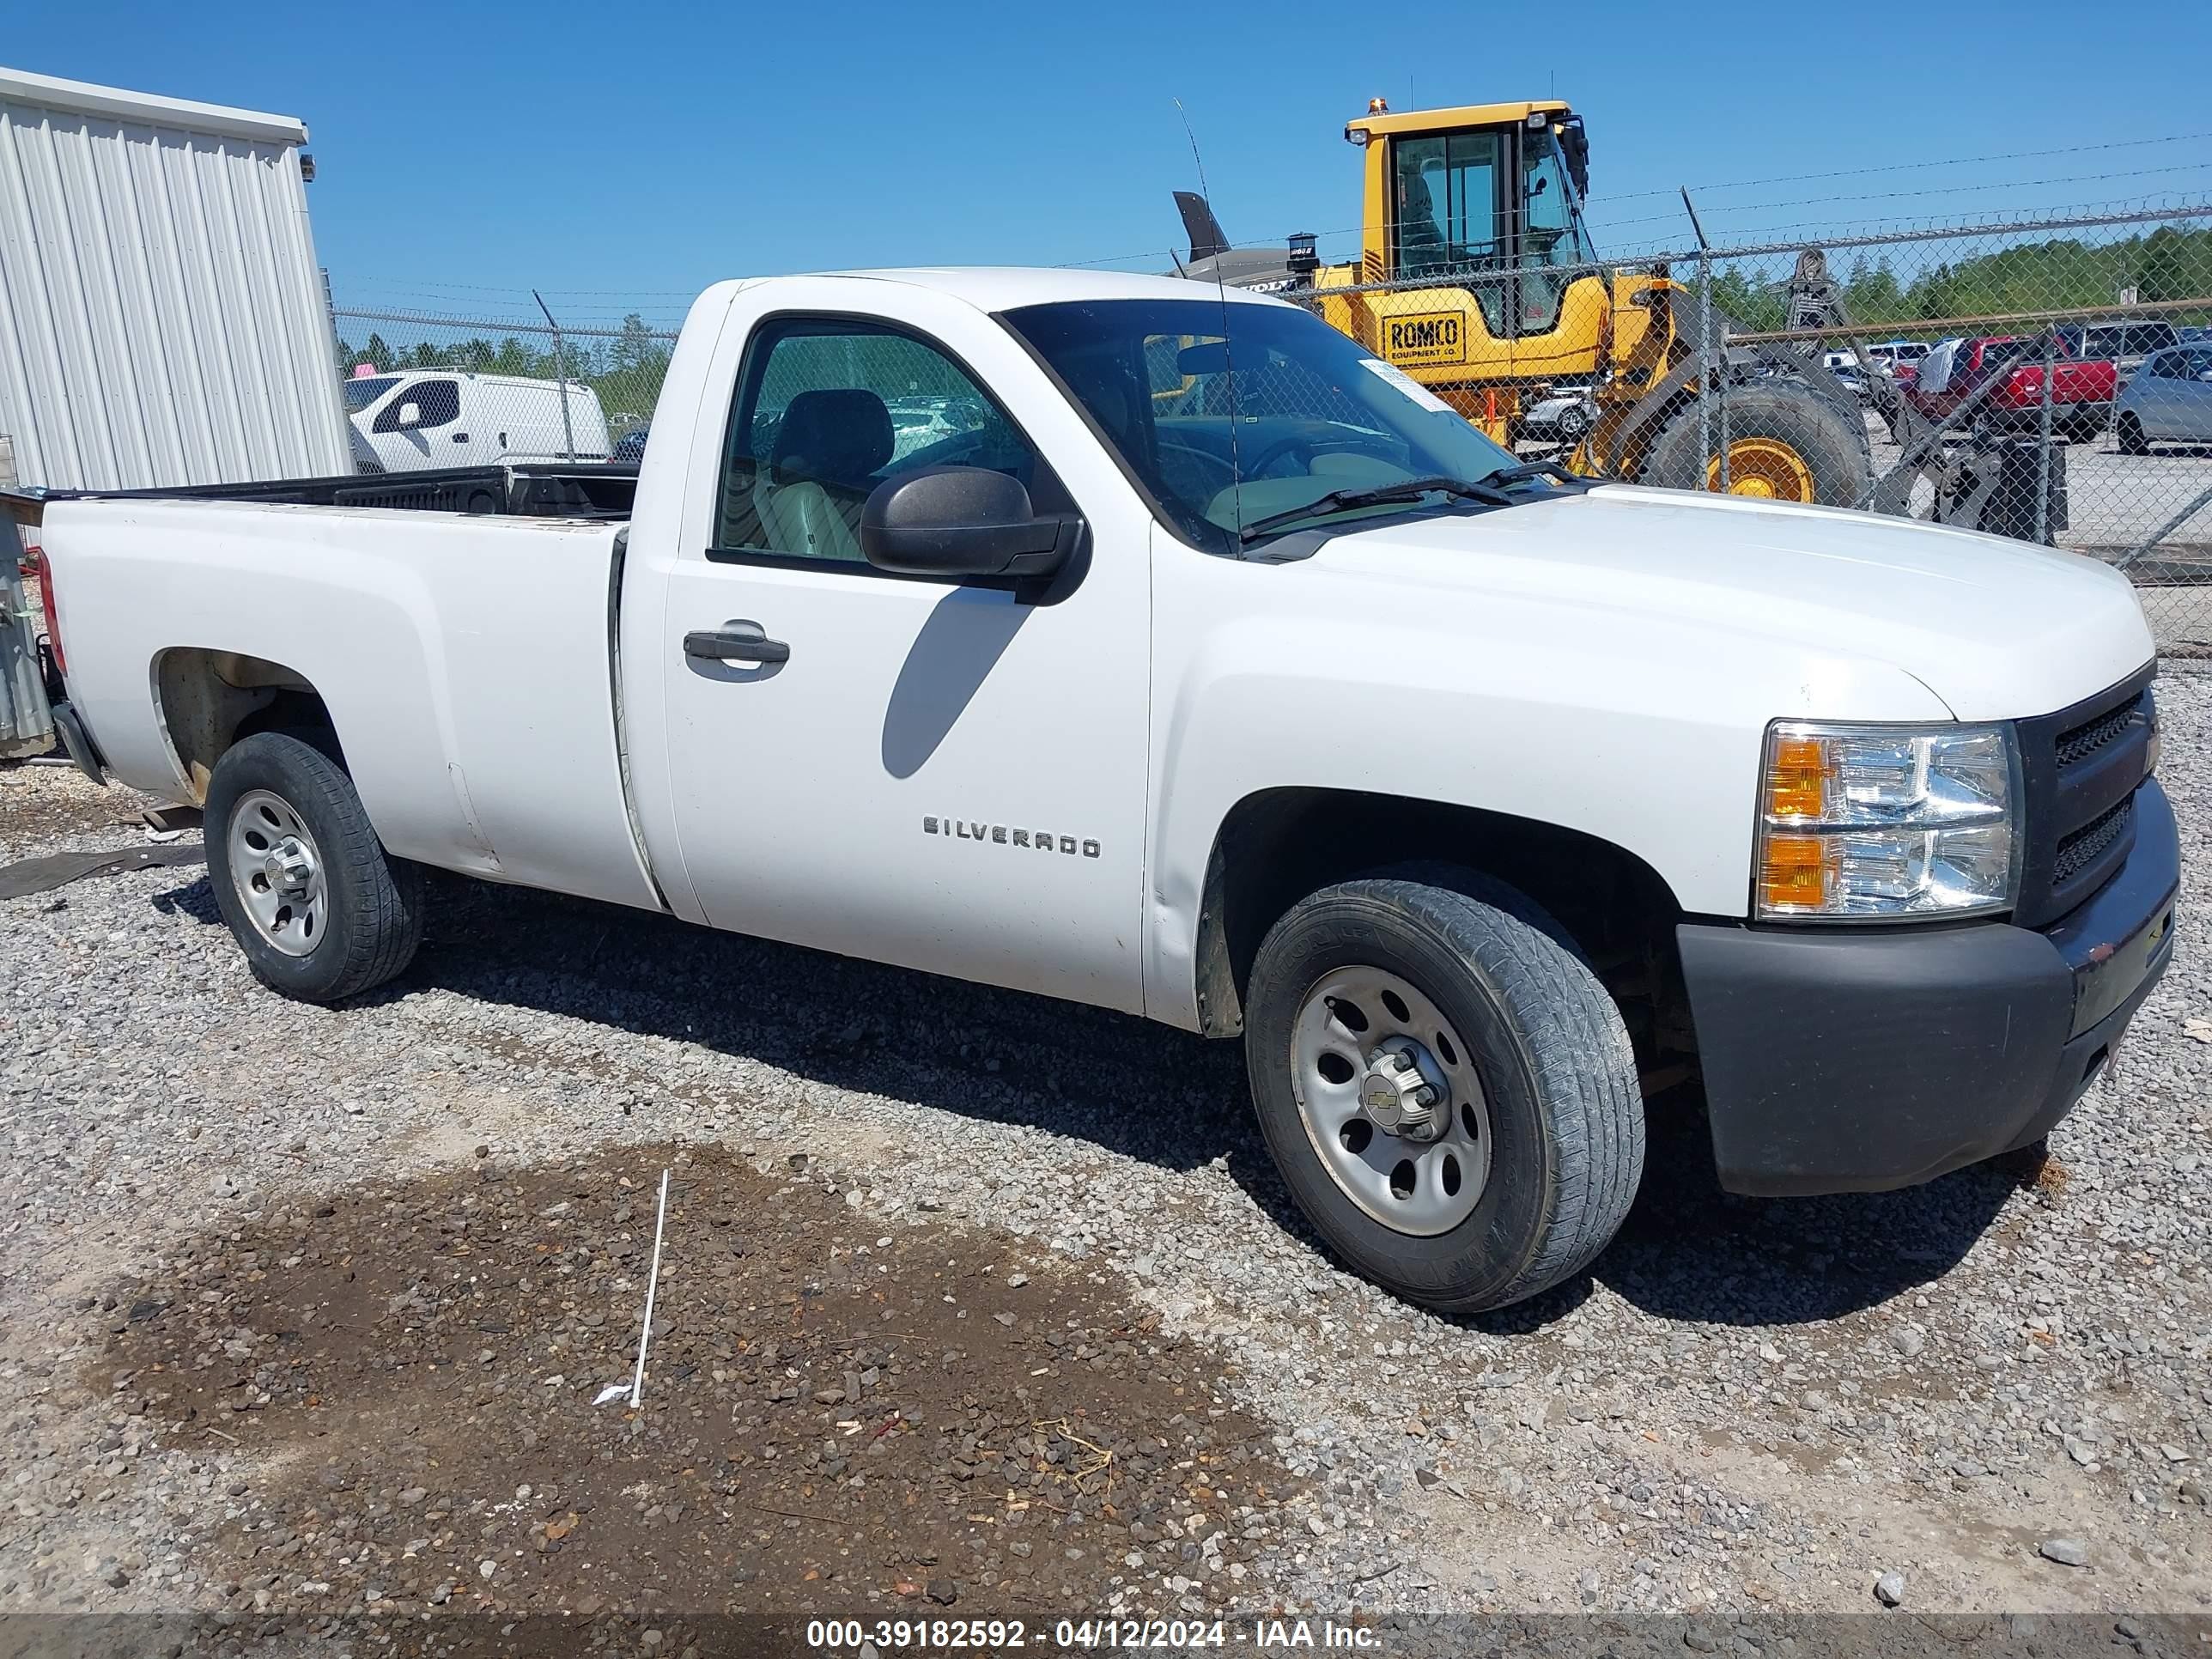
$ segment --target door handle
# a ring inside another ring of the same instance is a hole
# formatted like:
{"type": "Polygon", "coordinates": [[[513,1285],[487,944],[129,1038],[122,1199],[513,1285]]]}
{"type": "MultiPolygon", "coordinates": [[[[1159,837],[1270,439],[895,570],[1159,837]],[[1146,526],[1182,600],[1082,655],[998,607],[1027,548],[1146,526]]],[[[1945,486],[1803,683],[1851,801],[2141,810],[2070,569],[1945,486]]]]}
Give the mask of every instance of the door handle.
{"type": "Polygon", "coordinates": [[[469,441],[469,434],[464,431],[456,431],[453,435],[453,440],[457,443],[465,443],[469,441]]]}
{"type": "Polygon", "coordinates": [[[688,658],[713,661],[736,661],[759,664],[781,663],[788,660],[791,653],[787,643],[766,638],[756,623],[744,627],[689,632],[683,640],[683,650],[688,658]]]}

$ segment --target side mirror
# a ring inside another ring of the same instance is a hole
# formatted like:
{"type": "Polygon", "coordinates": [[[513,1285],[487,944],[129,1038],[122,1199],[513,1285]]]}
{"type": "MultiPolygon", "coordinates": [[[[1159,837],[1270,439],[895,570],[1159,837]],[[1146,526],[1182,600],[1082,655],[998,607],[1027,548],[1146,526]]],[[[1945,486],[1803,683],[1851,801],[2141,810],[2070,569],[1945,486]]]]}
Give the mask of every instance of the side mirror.
{"type": "Polygon", "coordinates": [[[860,532],[862,552],[870,563],[887,571],[910,575],[1046,577],[1056,573],[1070,558],[1083,526],[1080,518],[1037,518],[1024,485],[1005,474],[976,467],[944,466],[922,469],[887,481],[872,491],[863,509],[860,532]]]}
{"type": "Polygon", "coordinates": [[[1177,374],[1186,378],[1228,372],[1231,368],[1227,341],[1212,341],[1184,347],[1177,353],[1177,374]]]}
{"type": "Polygon", "coordinates": [[[420,425],[422,418],[422,411],[418,403],[410,401],[401,404],[396,416],[396,425],[402,428],[410,428],[420,425]]]}

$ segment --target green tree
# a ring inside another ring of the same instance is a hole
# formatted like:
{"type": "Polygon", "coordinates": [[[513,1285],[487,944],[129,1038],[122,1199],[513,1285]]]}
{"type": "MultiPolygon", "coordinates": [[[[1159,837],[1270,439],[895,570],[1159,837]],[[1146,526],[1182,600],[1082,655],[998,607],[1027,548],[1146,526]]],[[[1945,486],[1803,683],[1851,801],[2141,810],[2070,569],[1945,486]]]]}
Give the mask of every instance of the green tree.
{"type": "Polygon", "coordinates": [[[2167,301],[2212,297],[2212,230],[2184,230],[2173,226],[2160,226],[2144,240],[2135,266],[2135,283],[2143,301],[2167,301]]]}

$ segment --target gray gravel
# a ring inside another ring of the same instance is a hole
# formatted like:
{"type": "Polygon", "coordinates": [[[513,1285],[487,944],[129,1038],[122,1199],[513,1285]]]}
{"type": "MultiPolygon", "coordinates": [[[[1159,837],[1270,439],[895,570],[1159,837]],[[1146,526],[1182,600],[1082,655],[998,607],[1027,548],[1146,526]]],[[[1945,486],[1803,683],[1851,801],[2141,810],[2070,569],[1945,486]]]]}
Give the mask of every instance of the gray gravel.
{"type": "MultiPolygon", "coordinates": [[[[2212,1152],[2212,981],[2200,964],[2212,881],[2212,679],[2180,672],[2161,685],[2165,761],[2186,846],[2179,959],[2107,1078],[2053,1137],[2047,1165],[1974,1169],[1908,1194],[1778,1202],[1726,1199],[1712,1189],[1692,1123],[1658,1122],[1644,1196],[1622,1238],[1582,1281],[1500,1316],[1451,1322],[1397,1304],[1333,1267],[1294,1218],[1251,1125],[1236,1051],[1112,1016],[779,948],[532,894],[441,882],[425,951],[402,986],[336,1012],[287,1006],[252,986],[196,871],[148,870],[0,904],[0,1073],[9,1144],[0,1264],[0,1609],[207,1609],[251,1605],[208,1571],[205,1548],[270,1473],[243,1443],[170,1433],[94,1370],[131,1306],[104,1299],[308,1194],[466,1167],[480,1148],[506,1168],[532,1168],[612,1141],[723,1142],[768,1170],[830,1183],[884,1231],[947,1226],[1070,1261],[1220,1358],[1216,1386],[1265,1427],[1261,1452],[1311,1493],[1296,1537],[1270,1552],[1267,1582],[1232,1578],[1205,1552],[1167,1577],[1135,1566],[1105,1593],[1133,1610],[1266,1604],[1310,1609],[1810,1611],[1949,1610],[2198,1612],[2212,1607],[2212,1232],[2205,1201],[2212,1152]]],[[[125,842],[130,805],[61,770],[0,770],[0,859],[125,842]]]]}

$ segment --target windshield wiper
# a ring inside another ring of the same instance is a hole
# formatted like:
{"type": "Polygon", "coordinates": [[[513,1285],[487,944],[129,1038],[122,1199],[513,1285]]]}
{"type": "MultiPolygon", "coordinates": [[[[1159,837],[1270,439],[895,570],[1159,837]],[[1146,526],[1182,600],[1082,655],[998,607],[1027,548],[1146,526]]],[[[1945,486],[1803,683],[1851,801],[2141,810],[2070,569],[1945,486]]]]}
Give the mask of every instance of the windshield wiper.
{"type": "Polygon", "coordinates": [[[1512,506],[1514,499],[1492,482],[1473,482],[1442,476],[1429,476],[1358,489],[1333,490],[1299,507],[1273,514],[1241,527],[1240,540],[1246,544],[1273,530],[1308,519],[1377,505],[1415,501],[1427,494],[1443,494],[1498,506],[1512,506]]]}
{"type": "Polygon", "coordinates": [[[1482,482],[1498,488],[1529,482],[1540,477],[1550,477],[1562,483],[1587,488],[1592,481],[1573,473],[1557,462],[1550,460],[1535,460],[1499,469],[1484,476],[1482,482]]]}

